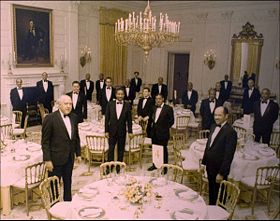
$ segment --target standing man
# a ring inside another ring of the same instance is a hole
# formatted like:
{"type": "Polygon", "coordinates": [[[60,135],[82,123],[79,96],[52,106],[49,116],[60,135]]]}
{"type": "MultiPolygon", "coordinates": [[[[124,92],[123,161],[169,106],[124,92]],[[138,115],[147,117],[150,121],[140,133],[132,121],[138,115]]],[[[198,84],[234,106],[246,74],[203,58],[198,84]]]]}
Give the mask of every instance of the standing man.
{"type": "Polygon", "coordinates": [[[105,81],[105,88],[104,86],[100,94],[100,98],[99,103],[101,107],[102,111],[102,115],[105,115],[108,102],[112,101],[115,97],[115,91],[113,87],[112,86],[112,81],[111,77],[107,77],[105,81]]]}
{"type": "Polygon", "coordinates": [[[254,103],[254,118],[253,129],[255,136],[255,140],[256,142],[260,142],[261,137],[262,139],[262,143],[270,144],[270,137],[273,129],[273,125],[276,120],[277,120],[278,116],[279,109],[279,105],[272,100],[270,98],[270,91],[268,88],[264,88],[261,93],[261,101],[258,101],[254,103]]]}
{"type": "Polygon", "coordinates": [[[136,92],[134,87],[132,85],[131,87],[130,80],[128,79],[124,81],[126,82],[124,84],[125,90],[125,97],[124,99],[130,103],[130,104],[132,108],[133,102],[136,96],[136,92]]]}
{"type": "Polygon", "coordinates": [[[158,82],[157,84],[153,84],[152,88],[151,95],[154,101],[155,101],[155,96],[158,94],[162,94],[164,99],[164,103],[166,101],[168,94],[168,92],[167,85],[163,84],[163,78],[161,77],[158,78],[158,82]]]}
{"type": "Polygon", "coordinates": [[[12,106],[12,111],[20,111],[22,112],[22,116],[21,127],[22,129],[24,126],[24,122],[27,110],[26,106],[27,106],[26,104],[27,100],[26,102],[25,90],[22,86],[22,79],[18,78],[16,80],[16,86],[18,87],[13,88],[10,92],[10,99],[12,106]]]}
{"type": "Polygon", "coordinates": [[[73,104],[72,110],[78,117],[78,123],[84,122],[83,121],[83,119],[87,119],[87,102],[86,98],[84,94],[80,92],[80,85],[78,81],[73,81],[72,84],[72,92],[67,93],[67,95],[71,97],[72,101],[72,106],[73,104]]]}
{"type": "Polygon", "coordinates": [[[182,103],[184,104],[184,108],[186,109],[190,109],[193,113],[194,115],[195,113],[196,108],[196,104],[198,101],[198,94],[196,90],[193,90],[193,86],[192,82],[188,82],[187,85],[187,90],[183,92],[182,99],[182,103]]]}
{"type": "Polygon", "coordinates": [[[244,89],[248,88],[248,84],[249,76],[247,71],[245,69],[244,74],[242,78],[242,88],[244,89]]]}
{"type": "Polygon", "coordinates": [[[260,100],[260,93],[258,89],[254,87],[254,82],[251,78],[249,81],[248,79],[248,88],[245,89],[243,93],[243,100],[242,102],[243,114],[250,114],[254,112],[253,109],[254,104],[255,102],[260,100]]]}
{"type": "Polygon", "coordinates": [[[202,129],[210,129],[211,126],[214,122],[214,111],[216,107],[221,106],[222,106],[220,102],[215,97],[216,93],[215,89],[211,88],[210,90],[209,88],[209,98],[202,100],[200,108],[200,112],[202,119],[202,129]]]}
{"type": "MultiPolygon", "coordinates": [[[[163,162],[166,164],[168,163],[168,151],[167,146],[170,135],[169,131],[172,126],[174,123],[174,115],[173,108],[168,105],[164,104],[164,98],[162,94],[158,94],[155,98],[155,105],[157,105],[153,108],[151,120],[151,132],[152,144],[160,145],[163,146],[163,150],[164,158],[163,162]]],[[[152,166],[148,168],[148,172],[156,169],[155,165],[153,164],[152,166]]],[[[164,174],[166,174],[168,170],[164,170],[164,174]]]]}
{"type": "Polygon", "coordinates": [[[232,87],[232,81],[229,80],[229,76],[227,74],[224,76],[224,80],[220,81],[221,87],[221,91],[225,96],[225,100],[228,100],[229,99],[232,87]]]}
{"type": "Polygon", "coordinates": [[[146,87],[144,87],[143,90],[143,98],[140,99],[138,103],[137,110],[137,115],[135,116],[138,121],[148,121],[147,128],[146,132],[148,137],[151,137],[150,131],[151,129],[151,121],[149,120],[151,116],[153,109],[154,105],[153,100],[150,96],[150,88],[146,87]]]}
{"type": "MultiPolygon", "coordinates": [[[[118,161],[123,162],[123,158],[127,131],[128,129],[129,136],[132,137],[132,127],[131,108],[129,103],[124,100],[124,91],[122,87],[116,89],[116,101],[110,101],[107,106],[105,117],[105,133],[109,140],[109,144],[108,161],[114,161],[114,152],[116,143],[118,147],[118,161]]],[[[119,168],[117,168],[117,172],[119,172],[119,168]]]]}
{"type": "Polygon", "coordinates": [[[80,81],[81,92],[85,94],[86,98],[88,101],[92,101],[92,94],[94,90],[94,82],[90,80],[90,76],[91,77],[89,73],[88,72],[85,76],[85,79],[80,81]]]}
{"type": "Polygon", "coordinates": [[[64,187],[64,196],[63,194],[64,201],[71,201],[72,199],[71,189],[72,177],[72,173],[74,162],[75,156],[78,162],[81,162],[81,157],[80,140],[78,132],[78,120],[76,115],[71,112],[72,106],[72,101],[70,97],[66,95],[62,95],[58,100],[59,110],[56,111],[46,116],[42,126],[42,140],[41,142],[43,154],[43,159],[49,172],[49,176],[58,176],[60,180],[62,176],[64,187]]]}
{"type": "Polygon", "coordinates": [[[216,97],[216,101],[217,99],[222,106],[223,104],[224,103],[226,99],[226,95],[224,91],[222,90],[221,89],[221,84],[220,82],[216,82],[215,88],[216,92],[215,99],[216,97]]]}
{"type": "Polygon", "coordinates": [[[142,84],[142,79],[137,76],[139,76],[139,72],[137,71],[135,71],[134,74],[135,77],[132,79],[131,80],[131,86],[134,88],[135,92],[139,92],[142,84]]]}
{"type": "Polygon", "coordinates": [[[105,82],[104,78],[104,74],[102,73],[100,73],[99,76],[99,80],[96,81],[96,100],[98,104],[100,104],[100,100],[101,92],[104,86],[105,82]]]}
{"type": "Polygon", "coordinates": [[[228,117],[228,111],[226,107],[218,107],[215,111],[215,124],[211,125],[210,134],[207,142],[206,147],[202,161],[202,164],[206,166],[207,175],[208,179],[209,191],[209,205],[216,205],[220,183],[223,180],[227,180],[228,175],[230,172],[230,167],[235,153],[237,142],[237,134],[233,128],[227,123],[228,117]]]}
{"type": "Polygon", "coordinates": [[[45,72],[43,72],[42,75],[42,80],[37,82],[36,84],[38,93],[38,102],[44,105],[44,108],[47,108],[50,114],[52,112],[52,108],[54,104],[54,89],[53,84],[52,82],[48,80],[48,74],[45,72]]]}

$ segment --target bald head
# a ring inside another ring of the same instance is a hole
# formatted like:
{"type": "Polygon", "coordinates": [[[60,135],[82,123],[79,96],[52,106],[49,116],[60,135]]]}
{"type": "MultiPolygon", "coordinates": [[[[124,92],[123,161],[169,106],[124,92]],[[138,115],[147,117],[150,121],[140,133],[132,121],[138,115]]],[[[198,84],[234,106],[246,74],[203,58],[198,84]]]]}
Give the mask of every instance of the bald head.
{"type": "Polygon", "coordinates": [[[68,115],[71,112],[72,108],[72,100],[70,96],[66,95],[61,95],[58,99],[57,101],[59,106],[59,110],[64,114],[68,115]]]}

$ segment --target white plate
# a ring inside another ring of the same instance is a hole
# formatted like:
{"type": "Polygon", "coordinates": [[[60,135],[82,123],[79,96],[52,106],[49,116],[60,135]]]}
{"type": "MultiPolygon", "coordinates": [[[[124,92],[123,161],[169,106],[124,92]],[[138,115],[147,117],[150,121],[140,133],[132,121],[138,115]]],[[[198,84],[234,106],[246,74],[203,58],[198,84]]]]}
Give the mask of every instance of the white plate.
{"type": "Polygon", "coordinates": [[[193,210],[189,209],[190,208],[186,208],[178,211],[176,211],[171,214],[171,218],[174,220],[198,220],[198,216],[194,214],[193,210]]]}
{"type": "Polygon", "coordinates": [[[182,199],[183,200],[191,201],[195,200],[199,198],[199,195],[198,194],[194,192],[190,192],[187,190],[177,190],[176,192],[175,190],[175,195],[179,197],[178,198],[182,199]]]}
{"type": "Polygon", "coordinates": [[[15,161],[25,161],[29,159],[30,157],[30,155],[16,155],[18,156],[14,156],[13,159],[15,161]]]}
{"type": "Polygon", "coordinates": [[[91,206],[93,207],[86,207],[79,210],[78,214],[81,218],[86,219],[95,219],[103,217],[105,214],[105,212],[103,208],[97,207],[91,206]]]}

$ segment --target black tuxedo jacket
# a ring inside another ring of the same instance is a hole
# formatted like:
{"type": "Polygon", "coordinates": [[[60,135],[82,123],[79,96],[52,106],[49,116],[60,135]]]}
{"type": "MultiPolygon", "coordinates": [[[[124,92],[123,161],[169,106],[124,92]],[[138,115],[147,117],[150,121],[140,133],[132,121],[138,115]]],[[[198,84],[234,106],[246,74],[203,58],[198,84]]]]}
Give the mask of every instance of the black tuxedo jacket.
{"type": "Polygon", "coordinates": [[[85,80],[81,80],[80,83],[80,91],[86,95],[86,99],[90,101],[92,101],[92,94],[94,90],[94,82],[90,80],[89,83],[90,81],[90,85],[89,89],[87,89],[86,84],[86,80],[84,79],[85,80]]]}
{"type": "Polygon", "coordinates": [[[26,106],[27,100],[25,90],[26,89],[22,88],[23,92],[23,95],[22,100],[20,99],[19,94],[17,88],[13,88],[10,92],[10,99],[12,106],[12,110],[15,111],[22,111],[24,113],[26,112],[27,104],[26,106]]]}
{"type": "Polygon", "coordinates": [[[100,95],[100,99],[99,102],[102,110],[102,114],[105,115],[106,111],[106,109],[108,102],[113,100],[115,97],[115,90],[112,86],[111,88],[112,88],[111,92],[112,91],[110,100],[107,100],[106,91],[106,86],[105,84],[102,90],[100,95]]]}
{"type": "MultiPolygon", "coordinates": [[[[200,108],[200,112],[202,119],[202,128],[205,129],[210,129],[211,125],[215,122],[214,119],[214,111],[211,113],[209,98],[202,100],[200,108]]],[[[214,110],[216,108],[223,105],[221,103],[219,100],[215,99],[216,101],[214,110]]]]}
{"type": "Polygon", "coordinates": [[[136,92],[134,87],[130,86],[129,93],[128,95],[126,92],[126,88],[124,88],[125,91],[125,95],[124,99],[128,101],[131,101],[131,106],[133,104],[133,100],[134,100],[136,96],[136,92]]]}
{"type": "Polygon", "coordinates": [[[198,94],[196,90],[192,90],[192,93],[190,99],[188,97],[188,92],[187,90],[183,92],[182,99],[182,103],[184,104],[184,108],[187,108],[187,105],[191,105],[191,108],[190,108],[193,113],[195,113],[196,108],[196,104],[198,101],[198,94]]]}
{"type": "Polygon", "coordinates": [[[279,112],[279,105],[272,100],[270,100],[268,105],[265,111],[263,117],[261,114],[261,101],[258,101],[254,103],[254,121],[253,126],[254,132],[263,132],[268,131],[272,132],[274,122],[277,120],[279,112]]]}
{"type": "Polygon", "coordinates": [[[202,161],[202,164],[206,166],[207,173],[215,176],[219,174],[225,177],[229,174],[232,161],[235,153],[237,142],[237,134],[235,130],[227,123],[220,129],[211,146],[210,147],[211,138],[216,126],[216,124],[211,125],[210,134],[207,142],[206,147],[202,161]]]}
{"type": "MultiPolygon", "coordinates": [[[[87,102],[86,98],[84,94],[80,92],[78,95],[77,104],[76,103],[76,107],[75,109],[73,105],[72,107],[72,111],[70,112],[74,112],[78,117],[78,121],[79,123],[83,122],[83,119],[87,119],[87,102]]],[[[66,94],[69,96],[70,96],[73,101],[72,97],[73,93],[74,92],[70,92],[66,94]]]]}
{"type": "Polygon", "coordinates": [[[47,108],[49,111],[50,113],[52,110],[52,103],[54,100],[54,89],[53,84],[52,82],[48,80],[48,88],[46,92],[44,89],[44,88],[42,80],[36,83],[38,94],[38,102],[43,104],[45,108],[47,108]]]}
{"type": "Polygon", "coordinates": [[[153,99],[150,97],[148,97],[146,102],[144,108],[142,108],[144,98],[141,98],[138,103],[137,110],[137,115],[140,116],[144,117],[149,116],[149,118],[151,117],[154,105],[153,99]]]}
{"type": "Polygon", "coordinates": [[[142,79],[140,78],[138,78],[137,84],[136,86],[135,78],[132,78],[130,83],[132,87],[133,87],[136,92],[139,92],[142,84],[142,79]]]}
{"type": "Polygon", "coordinates": [[[75,153],[77,157],[81,155],[80,140],[78,132],[78,120],[77,116],[72,112],[69,116],[71,124],[71,140],[68,133],[66,127],[59,110],[58,110],[46,116],[43,122],[42,129],[42,140],[41,142],[43,154],[43,161],[52,161],[53,165],[56,166],[64,165],[69,159],[70,154],[73,159],[75,153]]]}
{"type": "Polygon", "coordinates": [[[116,101],[110,101],[107,106],[106,112],[105,115],[105,132],[110,134],[109,135],[110,137],[121,136],[126,136],[127,129],[128,129],[128,133],[132,133],[132,125],[131,108],[129,102],[125,101],[122,102],[124,102],[121,114],[120,115],[119,119],[117,118],[116,105],[116,101]]]}
{"type": "Polygon", "coordinates": [[[227,95],[225,91],[221,90],[220,91],[218,99],[216,98],[219,102],[222,106],[223,104],[227,99],[227,95]]]}
{"type": "Polygon", "coordinates": [[[224,95],[225,93],[225,100],[229,99],[232,87],[232,81],[226,81],[228,82],[227,87],[226,89],[225,86],[225,80],[221,81],[220,82],[221,86],[221,90],[223,93],[224,95]]]}
{"type": "MultiPolygon", "coordinates": [[[[163,96],[165,101],[166,101],[168,94],[168,90],[167,85],[163,84],[162,83],[161,93],[163,96]]],[[[153,84],[152,88],[151,93],[152,98],[155,100],[155,96],[159,93],[158,86],[158,84],[153,84]]]]}
{"type": "Polygon", "coordinates": [[[150,118],[151,122],[151,136],[152,140],[155,139],[160,143],[157,144],[161,145],[166,146],[170,137],[170,133],[169,130],[172,126],[174,123],[174,115],[173,108],[168,105],[164,104],[161,111],[159,116],[157,122],[155,122],[155,117],[157,108],[155,105],[153,108],[152,117],[150,118]]]}
{"type": "Polygon", "coordinates": [[[105,87],[106,87],[105,80],[104,78],[103,83],[104,81],[103,88],[100,87],[100,80],[97,80],[96,83],[95,87],[96,89],[96,98],[98,102],[100,102],[100,98],[102,89],[105,87]]]}
{"type": "Polygon", "coordinates": [[[254,112],[253,109],[254,104],[255,102],[260,100],[260,93],[258,89],[256,88],[254,88],[250,98],[249,99],[249,95],[248,93],[249,89],[247,88],[246,88],[243,93],[243,99],[242,103],[243,113],[245,114],[249,114],[254,112]]]}

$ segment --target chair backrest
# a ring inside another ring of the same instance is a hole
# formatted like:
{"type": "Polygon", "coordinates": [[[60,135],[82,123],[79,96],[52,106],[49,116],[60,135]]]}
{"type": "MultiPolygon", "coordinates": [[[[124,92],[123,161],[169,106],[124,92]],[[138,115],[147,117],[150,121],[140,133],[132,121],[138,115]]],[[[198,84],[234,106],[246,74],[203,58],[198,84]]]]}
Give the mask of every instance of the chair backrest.
{"type": "Polygon", "coordinates": [[[30,185],[41,183],[46,177],[46,172],[47,172],[45,163],[44,162],[40,162],[26,167],[25,170],[25,182],[27,188],[30,185]]]}
{"type": "Polygon", "coordinates": [[[205,130],[200,130],[199,133],[199,139],[205,139],[209,137],[210,132],[211,131],[207,129],[205,130]]]}
{"type": "Polygon", "coordinates": [[[14,117],[14,123],[21,125],[22,117],[22,112],[20,111],[13,111],[14,117]]]}
{"type": "Polygon", "coordinates": [[[277,151],[278,150],[276,149],[280,147],[280,131],[276,131],[278,132],[272,132],[270,139],[270,147],[277,151]]]}
{"type": "Polygon", "coordinates": [[[47,114],[49,114],[49,113],[48,109],[44,108],[44,105],[40,103],[39,102],[38,107],[42,121],[42,123],[44,119],[47,114]]]}
{"type": "Polygon", "coordinates": [[[223,180],[220,184],[219,193],[218,191],[218,196],[217,200],[216,205],[221,207],[225,209],[229,214],[229,218],[227,219],[232,219],[232,218],[236,205],[240,192],[240,190],[235,184],[225,180],[223,180]]]}
{"type": "Polygon", "coordinates": [[[176,130],[183,130],[187,128],[190,118],[190,116],[176,116],[176,130]]]}
{"type": "Polygon", "coordinates": [[[131,138],[129,138],[129,150],[137,150],[139,149],[140,151],[141,146],[144,142],[144,134],[142,133],[140,134],[133,134],[131,138]]]}
{"type": "Polygon", "coordinates": [[[173,136],[173,143],[174,147],[180,149],[180,150],[183,149],[185,149],[183,148],[187,145],[186,144],[187,139],[185,134],[176,134],[174,135],[173,136]]]}
{"type": "Polygon", "coordinates": [[[174,151],[175,165],[177,165],[181,167],[182,167],[182,163],[183,159],[180,149],[174,146],[174,148],[173,146],[174,151]]]}
{"type": "Polygon", "coordinates": [[[246,135],[247,133],[246,129],[238,126],[233,126],[233,128],[237,133],[238,139],[246,139],[246,135]]]}
{"type": "Polygon", "coordinates": [[[29,116],[28,113],[25,117],[24,124],[24,136],[26,134],[26,130],[28,125],[28,120],[29,116]]]}
{"type": "Polygon", "coordinates": [[[279,175],[279,166],[271,166],[269,167],[259,167],[257,170],[256,175],[255,186],[256,188],[270,185],[271,180],[276,179],[279,175]]]}
{"type": "Polygon", "coordinates": [[[87,135],[86,138],[86,142],[89,149],[89,150],[93,151],[97,151],[104,152],[105,150],[106,145],[107,141],[106,137],[104,136],[87,135]]]}
{"type": "Polygon", "coordinates": [[[125,172],[126,166],[127,165],[123,162],[116,161],[112,161],[110,162],[102,163],[100,166],[100,178],[102,179],[106,178],[110,178],[117,175],[117,166],[120,170],[120,174],[121,173],[125,172]],[[109,173],[110,172],[109,174],[106,173],[108,169],[109,173]]]}
{"type": "Polygon", "coordinates": [[[145,134],[146,134],[147,124],[148,126],[148,121],[141,120],[140,122],[139,120],[139,124],[142,128],[142,132],[145,134]]]}
{"type": "Polygon", "coordinates": [[[12,124],[7,124],[5,125],[0,125],[0,135],[1,141],[4,141],[6,139],[10,139],[12,134],[12,124]]]}
{"type": "Polygon", "coordinates": [[[167,173],[163,176],[166,176],[168,180],[169,180],[180,183],[182,182],[183,171],[182,167],[181,167],[177,165],[169,164],[163,164],[161,167],[161,171],[164,171],[165,167],[167,169],[167,173]]]}
{"type": "Polygon", "coordinates": [[[39,187],[41,195],[41,197],[43,205],[47,212],[47,213],[49,217],[49,209],[56,203],[61,201],[60,192],[60,184],[59,179],[57,176],[54,176],[46,178],[42,183],[41,183],[39,187]]]}

